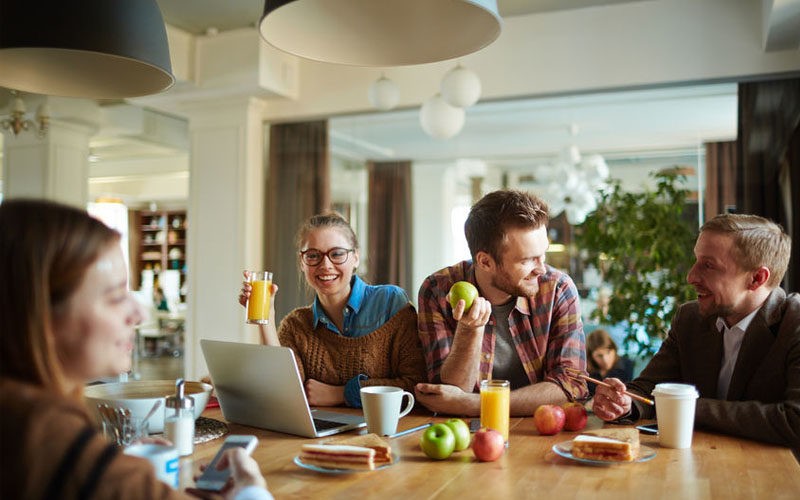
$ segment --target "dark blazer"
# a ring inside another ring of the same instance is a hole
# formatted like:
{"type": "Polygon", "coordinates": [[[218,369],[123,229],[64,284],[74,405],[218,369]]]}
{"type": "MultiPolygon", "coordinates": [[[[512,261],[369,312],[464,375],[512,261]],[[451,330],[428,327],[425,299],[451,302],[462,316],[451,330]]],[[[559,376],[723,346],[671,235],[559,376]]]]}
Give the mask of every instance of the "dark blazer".
{"type": "MultiPolygon", "coordinates": [[[[628,388],[643,395],[650,395],[656,384],[663,382],[681,382],[695,385],[700,395],[696,405],[695,425],[700,428],[800,449],[800,295],[795,293],[788,295],[780,288],[775,288],[770,294],[746,330],[732,377],[726,400],[716,399],[718,374],[721,368],[723,349],[722,333],[717,330],[715,317],[703,318],[695,301],[682,305],[675,314],[669,333],[659,350],[637,379],[628,384],[628,388]]],[[[655,408],[633,401],[641,418],[655,418],[655,408]]]]}

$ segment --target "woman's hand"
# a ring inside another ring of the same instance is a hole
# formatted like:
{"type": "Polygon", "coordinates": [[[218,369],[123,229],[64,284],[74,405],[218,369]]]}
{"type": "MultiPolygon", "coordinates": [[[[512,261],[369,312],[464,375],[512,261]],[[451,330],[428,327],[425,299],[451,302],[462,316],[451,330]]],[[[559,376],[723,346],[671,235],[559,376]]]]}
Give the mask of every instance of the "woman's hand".
{"type": "Polygon", "coordinates": [[[244,307],[246,306],[252,290],[252,285],[249,283],[250,271],[245,270],[243,273],[244,281],[242,282],[242,286],[238,300],[240,304],[244,307]]]}
{"type": "MultiPolygon", "coordinates": [[[[222,470],[227,468],[231,468],[231,475],[225,487],[219,492],[215,492],[193,488],[187,488],[187,492],[196,497],[206,499],[219,498],[222,494],[224,498],[233,499],[238,491],[243,488],[249,486],[258,486],[266,489],[266,481],[260,471],[258,463],[242,448],[237,447],[229,450],[222,455],[216,466],[216,470],[222,470]]],[[[200,465],[201,472],[205,470],[207,465],[200,465]]],[[[193,479],[197,480],[199,476],[193,479]]]]}
{"type": "Polygon", "coordinates": [[[308,379],[305,383],[305,389],[309,405],[316,406],[337,406],[345,403],[344,392],[344,386],[336,386],[323,383],[313,379],[308,379]]]}

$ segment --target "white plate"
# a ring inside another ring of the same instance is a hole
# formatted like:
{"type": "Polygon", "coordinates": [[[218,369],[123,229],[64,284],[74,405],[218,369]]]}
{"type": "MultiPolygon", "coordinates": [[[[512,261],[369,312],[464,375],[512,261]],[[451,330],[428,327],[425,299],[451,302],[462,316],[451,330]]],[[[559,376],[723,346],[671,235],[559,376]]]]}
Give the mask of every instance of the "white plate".
{"type": "Polygon", "coordinates": [[[656,451],[652,448],[640,445],[639,455],[637,459],[631,462],[619,461],[611,461],[595,460],[575,457],[572,453],[572,441],[570,440],[553,445],[552,450],[557,454],[565,458],[584,463],[594,465],[604,465],[602,466],[614,465],[648,461],[656,456],[656,451]]]}
{"type": "MultiPolygon", "coordinates": [[[[293,460],[295,464],[302,468],[322,473],[333,474],[345,474],[363,472],[373,472],[373,471],[362,469],[342,469],[328,468],[306,463],[301,460],[300,456],[296,456],[293,460]]],[[[379,470],[387,468],[395,464],[399,461],[399,457],[396,453],[392,453],[392,462],[377,467],[373,470],[379,470]]]]}

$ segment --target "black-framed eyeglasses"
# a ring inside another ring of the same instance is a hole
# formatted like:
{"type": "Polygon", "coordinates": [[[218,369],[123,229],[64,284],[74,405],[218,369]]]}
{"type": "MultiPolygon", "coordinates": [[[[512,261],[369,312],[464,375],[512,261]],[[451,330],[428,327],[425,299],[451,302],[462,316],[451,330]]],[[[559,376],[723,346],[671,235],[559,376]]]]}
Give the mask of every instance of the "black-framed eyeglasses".
{"type": "Polygon", "coordinates": [[[344,264],[348,260],[350,252],[354,252],[354,249],[351,249],[339,247],[335,247],[323,253],[321,250],[310,248],[300,252],[301,258],[306,265],[313,266],[317,266],[322,262],[323,258],[327,256],[331,263],[336,264],[344,264]]]}

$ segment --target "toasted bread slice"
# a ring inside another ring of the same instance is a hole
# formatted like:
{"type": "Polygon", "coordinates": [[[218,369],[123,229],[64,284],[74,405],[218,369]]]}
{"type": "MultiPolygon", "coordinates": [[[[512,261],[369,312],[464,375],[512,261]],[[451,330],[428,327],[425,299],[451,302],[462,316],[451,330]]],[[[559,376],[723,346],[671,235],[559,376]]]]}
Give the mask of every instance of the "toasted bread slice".
{"type": "Polygon", "coordinates": [[[346,445],[304,444],[301,449],[300,459],[305,463],[327,468],[340,469],[371,470],[375,470],[375,451],[370,448],[346,445]]]}
{"type": "Polygon", "coordinates": [[[638,430],[631,428],[611,428],[586,431],[572,440],[572,453],[574,457],[594,460],[615,461],[633,461],[638,457],[640,445],[638,430]]]}
{"type": "Polygon", "coordinates": [[[323,444],[328,445],[345,445],[365,447],[375,450],[375,463],[381,465],[388,463],[392,463],[391,447],[387,442],[375,433],[368,433],[368,434],[335,438],[323,444]]]}

